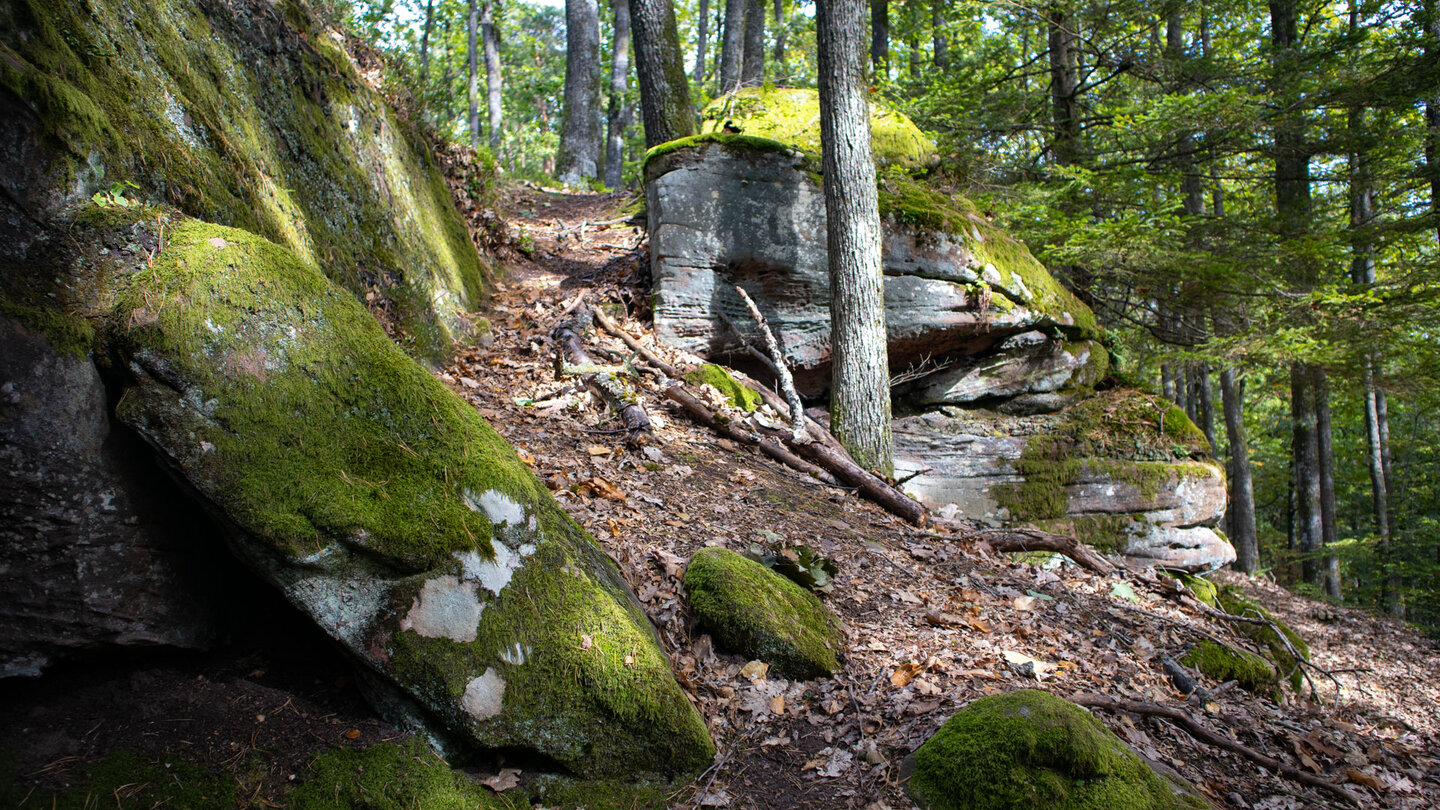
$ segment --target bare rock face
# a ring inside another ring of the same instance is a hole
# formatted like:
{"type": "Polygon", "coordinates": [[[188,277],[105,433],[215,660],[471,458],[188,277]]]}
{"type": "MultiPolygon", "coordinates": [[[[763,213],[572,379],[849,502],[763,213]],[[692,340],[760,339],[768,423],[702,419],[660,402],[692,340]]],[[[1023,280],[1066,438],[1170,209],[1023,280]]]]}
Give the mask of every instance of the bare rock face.
{"type": "Polygon", "coordinates": [[[209,528],[203,521],[189,523],[143,485],[160,477],[145,447],[131,435],[113,431],[107,413],[105,389],[94,365],[78,351],[58,351],[47,337],[7,318],[0,317],[0,480],[0,678],[38,675],[54,661],[120,647],[162,646],[203,649],[215,636],[214,606],[208,598],[195,546],[209,528]]]}
{"type": "Polygon", "coordinates": [[[1096,341],[1069,342],[1032,331],[1008,338],[990,352],[925,377],[916,392],[907,398],[921,405],[974,403],[994,399],[1011,399],[1019,396],[1054,393],[1068,387],[1092,388],[1101,379],[1108,368],[1107,350],[1096,341]]]}

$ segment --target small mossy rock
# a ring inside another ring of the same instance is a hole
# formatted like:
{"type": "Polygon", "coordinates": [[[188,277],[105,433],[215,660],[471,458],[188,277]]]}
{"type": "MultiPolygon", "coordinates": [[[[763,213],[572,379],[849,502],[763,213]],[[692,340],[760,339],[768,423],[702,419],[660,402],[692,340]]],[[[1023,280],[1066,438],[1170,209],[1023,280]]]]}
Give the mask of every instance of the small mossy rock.
{"type": "Polygon", "coordinates": [[[1218,682],[1236,681],[1244,689],[1258,695],[1275,697],[1279,680],[1274,665],[1263,657],[1247,651],[1216,643],[1208,639],[1203,639],[1178,660],[1182,664],[1196,668],[1204,675],[1218,682]]]}
{"type": "Polygon", "coordinates": [[[758,563],[726,549],[707,548],[694,553],[683,577],[691,608],[702,627],[723,647],[770,664],[777,673],[796,679],[809,679],[833,674],[839,667],[837,656],[844,646],[839,620],[809,591],[758,563]]]}
{"type": "Polygon", "coordinates": [[[1041,690],[1023,690],[978,699],[953,716],[915,752],[908,790],[917,803],[927,810],[1013,810],[1017,808],[1046,808],[1050,810],[1169,810],[1173,808],[1209,809],[1192,787],[1173,776],[1162,776],[1083,708],[1041,690]]]}
{"type": "Polygon", "coordinates": [[[1182,584],[1201,602],[1213,608],[1219,608],[1218,596],[1220,589],[1211,581],[1203,577],[1181,572],[1168,572],[1172,577],[1182,584]]]}
{"type": "Polygon", "coordinates": [[[123,386],[116,416],[141,435],[231,528],[231,548],[357,658],[420,708],[437,734],[473,747],[519,749],[542,754],[578,775],[595,777],[704,768],[714,752],[706,727],[678,686],[648,621],[614,564],[560,508],[499,435],[468,405],[398,348],[359,302],[289,250],[245,231],[184,220],[167,231],[167,246],[145,267],[113,278],[115,307],[105,346],[123,386]]]}
{"type": "MultiPolygon", "coordinates": [[[[821,153],[819,93],[812,89],[762,87],[741,88],[711,101],[701,112],[701,134],[720,133],[728,123],[743,130],[743,134],[775,141],[816,154],[821,153]]],[[[872,152],[875,162],[880,166],[916,170],[927,168],[938,162],[939,156],[934,143],[905,115],[874,98],[870,101],[872,152]]]]}
{"type": "Polygon", "coordinates": [[[1299,693],[1304,683],[1304,676],[1299,663],[1291,652],[1290,647],[1306,659],[1310,657],[1308,643],[1284,623],[1258,604],[1242,595],[1241,590],[1234,586],[1225,586],[1218,592],[1218,608],[1231,615],[1264,617],[1278,627],[1284,639],[1269,626],[1249,623],[1236,622],[1231,625],[1236,632],[1249,638],[1265,649],[1276,666],[1282,678],[1286,678],[1292,689],[1299,693]]]}
{"type": "Polygon", "coordinates": [[[763,403],[760,395],[738,381],[722,366],[706,363],[683,375],[685,380],[696,385],[711,385],[729,400],[732,405],[748,412],[756,410],[763,403]]]}
{"type": "Polygon", "coordinates": [[[511,810],[529,806],[528,802],[497,794],[460,772],[454,770],[425,746],[417,737],[401,743],[379,743],[364,749],[338,748],[324,752],[311,763],[295,790],[286,797],[286,807],[292,810],[473,810],[511,810]]]}

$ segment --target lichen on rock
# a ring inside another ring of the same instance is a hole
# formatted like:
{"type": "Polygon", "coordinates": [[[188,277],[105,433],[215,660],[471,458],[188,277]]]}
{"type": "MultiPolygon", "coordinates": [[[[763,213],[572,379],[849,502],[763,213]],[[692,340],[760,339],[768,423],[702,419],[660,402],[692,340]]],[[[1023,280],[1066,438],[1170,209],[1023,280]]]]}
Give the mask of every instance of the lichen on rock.
{"type": "Polygon", "coordinates": [[[1040,690],[1022,690],[978,699],[953,716],[913,754],[913,772],[907,786],[912,797],[926,810],[1003,810],[1025,807],[1041,807],[1062,810],[1170,810],[1174,808],[1204,809],[1210,807],[1191,786],[1172,775],[1161,775],[1081,707],[1040,690]]]}
{"type": "Polygon", "coordinates": [[[778,673],[798,680],[827,676],[839,669],[837,657],[844,645],[839,620],[814,595],[792,581],[743,556],[721,548],[705,548],[692,555],[683,580],[691,609],[702,626],[722,647],[769,663],[778,673]]]}

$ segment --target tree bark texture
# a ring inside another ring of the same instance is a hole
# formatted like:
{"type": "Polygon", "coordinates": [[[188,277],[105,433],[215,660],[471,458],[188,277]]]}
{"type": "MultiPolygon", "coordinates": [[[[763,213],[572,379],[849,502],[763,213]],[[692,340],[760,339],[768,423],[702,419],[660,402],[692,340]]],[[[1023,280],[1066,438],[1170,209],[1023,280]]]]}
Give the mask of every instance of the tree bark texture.
{"type": "Polygon", "coordinates": [[[630,12],[627,0],[616,0],[613,4],[614,15],[611,68],[610,72],[604,182],[609,189],[619,189],[623,182],[623,156],[624,134],[630,123],[631,108],[626,98],[628,83],[630,39],[630,12]]]}
{"type": "Polygon", "coordinates": [[[870,55],[872,71],[877,79],[888,78],[888,65],[890,57],[889,40],[890,36],[889,13],[889,0],[870,0],[871,22],[871,34],[870,55]]]}
{"type": "Polygon", "coordinates": [[[694,111],[684,70],[674,12],[671,0],[629,0],[631,33],[633,37],[646,147],[695,134],[694,111]]]}
{"type": "Polygon", "coordinates": [[[1309,364],[1297,362],[1291,364],[1291,406],[1293,425],[1292,446],[1293,468],[1292,478],[1295,498],[1295,543],[1302,556],[1302,575],[1305,582],[1318,583],[1320,571],[1319,553],[1323,540],[1323,515],[1321,503],[1320,456],[1317,420],[1317,402],[1314,370],[1309,364]]]}
{"type": "Polygon", "coordinates": [[[933,60],[935,66],[942,69],[947,68],[949,64],[948,38],[945,31],[944,8],[945,0],[932,0],[931,13],[932,42],[933,60]]]}
{"type": "Polygon", "coordinates": [[[478,79],[477,48],[478,11],[477,0],[469,0],[467,21],[468,31],[468,126],[470,138],[470,145],[473,150],[479,147],[478,79]]]}
{"type": "Polygon", "coordinates": [[[709,0],[700,0],[697,22],[697,30],[696,55],[692,76],[697,85],[703,83],[706,78],[709,26],[709,0]]]}
{"type": "Polygon", "coordinates": [[[1052,157],[1057,164],[1064,165],[1072,164],[1077,160],[1080,125],[1078,102],[1078,74],[1075,32],[1071,21],[1063,9],[1056,5],[1049,8],[1047,23],[1053,127],[1052,157]]]}
{"type": "MultiPolygon", "coordinates": [[[[1334,483],[1334,459],[1332,435],[1332,424],[1327,373],[1323,367],[1313,366],[1316,407],[1316,421],[1321,511],[1322,515],[1322,546],[1329,548],[1338,543],[1338,531],[1334,483]]],[[[1341,598],[1338,558],[1331,554],[1326,554],[1323,560],[1323,582],[1327,594],[1337,600],[1341,598]]]]}
{"type": "Polygon", "coordinates": [[[429,83],[429,40],[433,25],[433,10],[434,0],[427,0],[419,54],[422,89],[428,87],[429,83]]]}
{"type": "Polygon", "coordinates": [[[772,0],[774,36],[775,35],[773,59],[774,63],[773,73],[777,76],[783,75],[786,56],[786,39],[787,35],[784,11],[785,0],[772,0]]]}
{"type": "MultiPolygon", "coordinates": [[[[1426,174],[1429,180],[1431,213],[1435,220],[1436,239],[1440,239],[1440,90],[1425,98],[1424,111],[1426,130],[1424,149],[1426,174]]],[[[1425,55],[1432,64],[1440,55],[1440,11],[1437,7],[1437,0],[1424,0],[1420,15],[1425,37],[1425,55]]]]}
{"type": "Polygon", "coordinates": [[[1192,371],[1196,385],[1196,410],[1199,417],[1197,421],[1201,429],[1210,445],[1212,454],[1218,452],[1215,429],[1213,389],[1209,364],[1202,362],[1196,365],[1192,371]]]}
{"type": "Polygon", "coordinates": [[[1244,573],[1253,574],[1258,568],[1259,561],[1253,486],[1243,416],[1243,388],[1232,366],[1221,371],[1222,400],[1230,458],[1229,472],[1230,488],[1230,539],[1237,552],[1236,567],[1244,573]]]}
{"type": "Polygon", "coordinates": [[[499,31],[496,19],[499,0],[483,0],[481,12],[481,23],[484,57],[486,68],[487,93],[488,131],[490,148],[498,158],[502,148],[503,122],[502,99],[502,72],[499,49],[499,31]]]}
{"type": "Polygon", "coordinates": [[[601,134],[598,114],[600,85],[598,0],[566,0],[566,72],[564,86],[564,108],[556,166],[557,179],[566,185],[581,186],[598,177],[601,142],[601,134]]]}
{"type": "Polygon", "coordinates": [[[732,92],[741,84],[745,45],[746,19],[750,0],[725,0],[725,13],[721,47],[720,94],[732,92]]]}
{"type": "Polygon", "coordinates": [[[764,78],[765,44],[765,9],[763,0],[748,0],[746,14],[744,45],[741,76],[741,85],[749,87],[762,85],[764,78]]]}
{"type": "Polygon", "coordinates": [[[832,431],[860,465],[889,474],[894,467],[887,348],[881,265],[881,240],[875,170],[872,157],[868,102],[862,69],[863,0],[819,0],[817,15],[823,175],[826,202],[832,346],[831,403],[832,431]]]}

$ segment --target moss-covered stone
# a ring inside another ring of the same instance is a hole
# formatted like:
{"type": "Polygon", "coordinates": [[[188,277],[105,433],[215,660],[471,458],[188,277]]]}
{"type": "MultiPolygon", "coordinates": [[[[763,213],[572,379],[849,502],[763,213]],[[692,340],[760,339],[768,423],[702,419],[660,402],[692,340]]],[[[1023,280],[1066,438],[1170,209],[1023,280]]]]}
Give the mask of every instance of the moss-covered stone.
{"type": "MultiPolygon", "coordinates": [[[[819,94],[814,89],[750,87],[716,98],[701,111],[701,134],[723,132],[727,122],[743,130],[744,135],[778,141],[817,154],[821,151],[819,94]]],[[[871,126],[872,150],[876,164],[911,170],[927,168],[938,162],[938,153],[934,143],[905,115],[872,97],[871,102],[871,126]]]]}
{"type": "Polygon", "coordinates": [[[711,385],[727,398],[734,406],[748,412],[756,410],[763,403],[760,395],[738,381],[722,366],[706,363],[685,374],[683,379],[696,385],[711,385]]]}
{"type": "Polygon", "coordinates": [[[44,334],[57,353],[82,358],[88,355],[92,348],[96,337],[95,329],[89,322],[69,314],[55,306],[29,306],[0,295],[0,316],[18,321],[32,331],[44,334]]]}
{"type": "Polygon", "coordinates": [[[528,802],[497,794],[450,767],[416,737],[402,743],[380,743],[364,749],[336,748],[321,754],[310,765],[296,789],[286,797],[286,806],[292,810],[466,810],[511,810],[529,806],[528,802]]]}
{"type": "Polygon", "coordinates": [[[1240,589],[1234,586],[1227,586],[1220,589],[1217,599],[1219,609],[1232,615],[1243,616],[1259,616],[1267,619],[1280,629],[1280,635],[1268,625],[1237,622],[1232,623],[1233,630],[1254,641],[1268,652],[1269,657],[1275,664],[1280,674],[1296,692],[1300,691],[1304,682],[1304,675],[1300,664],[1291,652],[1291,648],[1308,660],[1310,656],[1308,644],[1286,624],[1255,602],[1244,597],[1240,589]]]}
{"type": "Polygon", "coordinates": [[[0,807],[19,808],[23,807],[46,808],[50,810],[90,810],[103,807],[114,807],[118,810],[140,810],[144,808],[232,808],[237,806],[237,787],[235,779],[225,774],[212,774],[176,756],[149,757],[130,750],[117,750],[68,776],[65,789],[57,790],[25,784],[17,772],[13,758],[0,751],[0,807]]]}
{"type": "Polygon", "coordinates": [[[1015,808],[1052,808],[1058,810],[1166,810],[1170,808],[1209,808],[1208,804],[1178,778],[1161,776],[1084,709],[1041,690],[1023,690],[978,699],[949,719],[914,755],[914,771],[907,785],[911,796],[926,810],[1011,810],[1015,808]]]}
{"type": "Polygon", "coordinates": [[[1218,608],[1218,587],[1211,581],[1203,577],[1181,572],[1169,572],[1170,575],[1182,584],[1201,602],[1212,607],[1218,608]]]}
{"type": "Polygon", "coordinates": [[[1279,680],[1275,667],[1267,660],[1256,654],[1216,643],[1208,639],[1203,639],[1179,659],[1180,663],[1196,668],[1204,675],[1218,682],[1236,681],[1244,689],[1258,695],[1276,697],[1279,680]]]}
{"type": "Polygon", "coordinates": [[[838,670],[837,656],[844,646],[839,620],[809,591],[758,563],[725,549],[707,548],[694,553],[683,578],[691,609],[700,623],[723,647],[771,664],[778,673],[797,679],[822,677],[838,670]]]}
{"type": "Polygon", "coordinates": [[[675,799],[687,786],[686,782],[652,780],[624,781],[593,779],[578,779],[557,775],[542,775],[529,785],[529,794],[537,806],[567,810],[658,810],[676,806],[675,799]]]}

